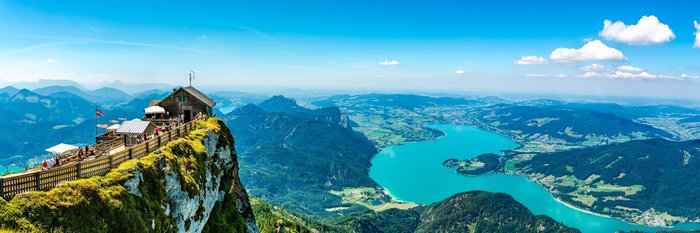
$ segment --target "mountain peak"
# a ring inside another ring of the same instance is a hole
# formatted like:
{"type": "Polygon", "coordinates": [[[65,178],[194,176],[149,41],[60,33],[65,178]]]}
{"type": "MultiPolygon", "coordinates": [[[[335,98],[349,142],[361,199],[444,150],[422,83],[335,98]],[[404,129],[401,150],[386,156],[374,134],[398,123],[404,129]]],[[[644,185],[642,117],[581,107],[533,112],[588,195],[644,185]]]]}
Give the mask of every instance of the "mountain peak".
{"type": "Polygon", "coordinates": [[[308,109],[303,108],[297,104],[297,102],[293,99],[285,97],[282,95],[276,95],[269,99],[262,102],[258,104],[258,107],[268,112],[275,112],[296,113],[308,111],[308,109]]]}
{"type": "Polygon", "coordinates": [[[31,91],[31,90],[24,88],[20,90],[14,95],[39,95],[36,93],[31,91]]]}
{"type": "Polygon", "coordinates": [[[247,104],[232,111],[229,115],[241,115],[246,113],[250,113],[255,114],[265,113],[265,111],[259,107],[253,104],[247,104]]]}
{"type": "Polygon", "coordinates": [[[10,96],[13,96],[20,90],[12,86],[7,86],[5,87],[0,89],[0,94],[6,94],[10,96]]]}

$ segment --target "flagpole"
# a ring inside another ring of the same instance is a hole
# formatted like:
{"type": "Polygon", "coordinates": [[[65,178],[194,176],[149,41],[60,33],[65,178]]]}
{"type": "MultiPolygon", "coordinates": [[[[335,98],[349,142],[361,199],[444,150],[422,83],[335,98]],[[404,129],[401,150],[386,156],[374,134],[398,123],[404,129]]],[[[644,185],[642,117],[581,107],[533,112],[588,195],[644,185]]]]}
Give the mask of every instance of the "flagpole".
{"type": "Polygon", "coordinates": [[[94,112],[95,116],[95,144],[97,144],[97,140],[98,128],[97,123],[98,125],[98,117],[99,117],[97,113],[98,109],[96,104],[95,107],[95,114],[94,112]]]}

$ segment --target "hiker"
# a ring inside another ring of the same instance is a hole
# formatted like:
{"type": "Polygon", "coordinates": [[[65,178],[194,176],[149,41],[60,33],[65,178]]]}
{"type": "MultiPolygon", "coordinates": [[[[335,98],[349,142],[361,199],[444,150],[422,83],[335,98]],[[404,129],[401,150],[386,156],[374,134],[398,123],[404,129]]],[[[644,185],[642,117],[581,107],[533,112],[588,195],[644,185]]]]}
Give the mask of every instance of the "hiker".
{"type": "Polygon", "coordinates": [[[46,160],[44,160],[42,166],[42,170],[47,170],[48,169],[48,165],[46,160]]]}

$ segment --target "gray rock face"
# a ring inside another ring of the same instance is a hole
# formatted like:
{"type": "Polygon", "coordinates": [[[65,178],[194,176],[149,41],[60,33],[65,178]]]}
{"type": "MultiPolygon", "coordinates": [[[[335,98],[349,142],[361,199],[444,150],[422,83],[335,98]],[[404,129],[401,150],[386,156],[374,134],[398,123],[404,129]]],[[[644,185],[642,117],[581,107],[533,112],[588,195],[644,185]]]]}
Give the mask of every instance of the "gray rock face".
{"type": "MultiPolygon", "coordinates": [[[[161,160],[159,166],[161,171],[165,174],[164,181],[167,202],[161,207],[165,214],[173,219],[178,232],[195,233],[203,230],[216,204],[223,201],[228,193],[239,199],[235,201],[237,211],[243,214],[247,231],[252,233],[259,232],[251,212],[247,193],[238,178],[238,165],[235,152],[230,145],[217,145],[220,135],[209,131],[202,142],[205,149],[207,158],[204,162],[206,167],[204,183],[199,185],[199,193],[192,195],[184,189],[174,165],[166,160],[161,160]],[[231,172],[234,178],[231,190],[222,190],[222,179],[226,172],[231,172]]],[[[134,177],[123,183],[129,193],[140,197],[139,185],[143,180],[143,175],[138,170],[134,172],[134,177]]],[[[155,228],[154,222],[151,228],[155,228]]]]}

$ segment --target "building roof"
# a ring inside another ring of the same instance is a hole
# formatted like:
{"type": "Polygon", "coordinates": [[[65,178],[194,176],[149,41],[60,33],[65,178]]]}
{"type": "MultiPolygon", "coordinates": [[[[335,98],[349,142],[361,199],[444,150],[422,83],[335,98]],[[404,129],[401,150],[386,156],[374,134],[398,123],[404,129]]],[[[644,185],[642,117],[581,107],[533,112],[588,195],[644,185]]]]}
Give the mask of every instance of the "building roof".
{"type": "Polygon", "coordinates": [[[157,105],[160,101],[161,100],[150,100],[149,103],[149,107],[157,105]]]}
{"type": "Polygon", "coordinates": [[[183,90],[210,107],[213,107],[216,103],[215,101],[204,94],[198,90],[191,86],[187,86],[189,87],[180,87],[176,89],[166,97],[159,101],[159,103],[167,99],[175,93],[176,93],[181,90],[183,90]]]}
{"type": "Polygon", "coordinates": [[[121,134],[141,134],[145,132],[148,127],[151,123],[150,121],[144,121],[137,119],[133,119],[135,120],[126,121],[122,122],[122,123],[116,131],[116,133],[121,134]]]}

